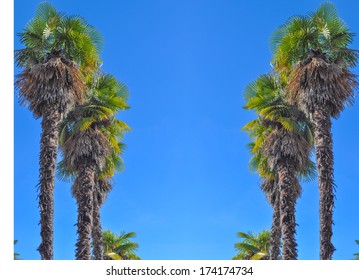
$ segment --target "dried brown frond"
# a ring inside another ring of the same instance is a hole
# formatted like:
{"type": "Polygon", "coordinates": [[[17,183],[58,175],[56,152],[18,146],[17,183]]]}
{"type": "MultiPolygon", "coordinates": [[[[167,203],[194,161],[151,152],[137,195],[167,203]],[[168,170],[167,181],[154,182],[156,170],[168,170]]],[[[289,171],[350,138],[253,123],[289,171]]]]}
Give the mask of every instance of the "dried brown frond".
{"type": "Polygon", "coordinates": [[[274,129],[267,138],[264,144],[263,153],[268,159],[268,164],[271,169],[275,171],[277,166],[285,162],[289,162],[297,171],[300,167],[308,165],[310,151],[310,147],[304,137],[297,133],[291,132],[282,127],[274,129]]]}
{"type": "Polygon", "coordinates": [[[354,99],[354,89],[358,86],[357,77],[347,69],[336,64],[327,62],[323,57],[318,56],[314,56],[301,63],[298,63],[290,77],[287,89],[289,93],[289,102],[293,104],[298,104],[301,109],[305,112],[307,116],[311,116],[319,108],[324,108],[329,112],[332,117],[338,117],[344,107],[353,103],[354,99]]]}
{"type": "Polygon", "coordinates": [[[80,166],[85,163],[95,165],[98,170],[101,170],[105,165],[106,158],[110,155],[111,150],[108,141],[101,131],[90,128],[88,130],[82,131],[77,132],[70,136],[64,144],[63,147],[64,160],[66,165],[71,169],[78,170],[80,166]]]}
{"type": "Polygon", "coordinates": [[[46,62],[35,64],[32,68],[26,69],[16,77],[16,87],[19,91],[20,104],[29,108],[37,118],[42,117],[47,107],[53,108],[62,114],[66,114],[70,110],[76,105],[84,102],[84,93],[86,90],[86,86],[82,75],[78,67],[73,63],[61,56],[49,58],[46,62]]]}

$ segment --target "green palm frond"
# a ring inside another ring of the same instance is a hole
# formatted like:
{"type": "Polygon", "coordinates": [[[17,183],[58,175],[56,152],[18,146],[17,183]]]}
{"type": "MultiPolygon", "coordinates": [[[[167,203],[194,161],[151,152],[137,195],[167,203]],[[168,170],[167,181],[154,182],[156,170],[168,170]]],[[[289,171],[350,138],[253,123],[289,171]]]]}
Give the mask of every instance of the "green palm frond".
{"type": "Polygon", "coordinates": [[[112,260],[122,260],[121,256],[116,253],[112,252],[108,253],[105,253],[106,257],[107,256],[112,260]]]}
{"type": "MultiPolygon", "coordinates": [[[[21,260],[20,255],[19,253],[14,252],[14,260],[21,260]]],[[[14,247],[18,242],[18,240],[14,240],[14,247]]]]}
{"type": "Polygon", "coordinates": [[[127,232],[129,233],[122,232],[116,235],[109,230],[103,231],[104,254],[115,260],[130,259],[135,259],[139,260],[140,259],[135,252],[139,247],[138,243],[132,241],[129,239],[136,237],[136,232],[127,232]]]}
{"type": "Polygon", "coordinates": [[[77,175],[77,174],[75,171],[68,168],[63,160],[57,164],[56,172],[56,176],[59,180],[64,182],[69,183],[74,181],[77,175]]]}
{"type": "MultiPolygon", "coordinates": [[[[353,254],[355,258],[353,259],[358,260],[359,260],[359,253],[354,253],[356,254],[353,254]]],[[[359,240],[355,240],[355,242],[358,246],[359,244],[359,240]]]]}
{"type": "MultiPolygon", "coordinates": [[[[122,140],[125,132],[130,131],[130,127],[124,122],[117,119],[116,114],[120,111],[128,108],[125,98],[128,96],[128,91],[124,84],[119,82],[114,76],[101,73],[95,73],[88,82],[88,87],[91,87],[88,93],[86,102],[82,105],[77,107],[71,112],[67,116],[61,125],[60,134],[60,152],[63,153],[63,147],[67,141],[73,141],[73,136],[80,133],[95,129],[103,135],[110,150],[110,155],[103,159],[104,164],[101,165],[101,169],[97,170],[96,176],[103,179],[112,177],[114,173],[122,170],[124,165],[121,157],[124,147],[122,140]]],[[[58,170],[58,176],[64,180],[70,169],[68,166],[66,170],[58,170]]],[[[69,178],[74,179],[74,175],[69,178]]]]}
{"type": "Polygon", "coordinates": [[[265,230],[257,234],[254,234],[250,232],[247,233],[243,232],[238,232],[237,235],[238,237],[244,239],[240,242],[235,243],[235,248],[237,252],[236,256],[232,258],[238,260],[242,259],[253,260],[258,260],[268,258],[269,252],[270,235],[270,231],[265,230]]]}
{"type": "Polygon", "coordinates": [[[277,28],[272,35],[271,40],[271,45],[273,54],[273,62],[275,69],[282,74],[281,78],[288,77],[296,63],[305,59],[312,50],[319,51],[326,56],[327,60],[340,64],[344,67],[351,67],[355,66],[358,59],[358,51],[349,49],[348,46],[352,43],[354,34],[351,33],[347,25],[343,20],[339,18],[334,4],[329,2],[323,2],[316,11],[311,13],[307,16],[297,16],[289,18],[285,24],[277,28]]]}
{"type": "Polygon", "coordinates": [[[102,47],[103,41],[101,34],[83,18],[78,16],[66,16],[64,13],[57,11],[53,5],[47,2],[43,2],[38,5],[34,16],[26,25],[23,31],[18,34],[20,41],[25,47],[24,49],[16,50],[15,57],[18,66],[25,67],[30,67],[35,64],[44,60],[47,56],[55,51],[61,51],[69,59],[81,66],[85,74],[89,69],[94,70],[98,69],[100,63],[99,53],[102,47]]]}
{"type": "Polygon", "coordinates": [[[235,247],[238,251],[243,250],[241,251],[246,251],[254,253],[256,253],[260,250],[255,246],[250,244],[244,243],[237,243],[236,242],[235,247]]]}

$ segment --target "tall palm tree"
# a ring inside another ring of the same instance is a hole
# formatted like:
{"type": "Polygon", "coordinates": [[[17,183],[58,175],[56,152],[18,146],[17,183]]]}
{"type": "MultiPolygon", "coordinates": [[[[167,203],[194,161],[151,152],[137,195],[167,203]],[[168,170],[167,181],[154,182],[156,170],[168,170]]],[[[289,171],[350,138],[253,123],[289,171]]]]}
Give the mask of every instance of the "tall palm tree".
{"type": "Polygon", "coordinates": [[[115,114],[121,109],[127,109],[128,105],[126,104],[127,90],[125,86],[119,82],[111,75],[97,74],[89,84],[89,95],[87,101],[70,112],[62,124],[60,139],[60,145],[64,160],[60,164],[60,175],[74,175],[76,179],[73,185],[72,190],[78,204],[78,239],[76,253],[77,259],[90,259],[90,238],[92,234],[94,244],[94,253],[96,258],[101,258],[101,239],[100,208],[112,187],[109,180],[122,162],[120,157],[123,145],[120,141],[124,132],[129,129],[125,123],[116,119],[115,114]]]}
{"type": "Polygon", "coordinates": [[[68,167],[76,172],[77,179],[75,196],[78,206],[78,219],[77,226],[78,240],[76,244],[76,258],[81,260],[84,259],[90,259],[90,241],[93,222],[93,199],[95,187],[95,180],[96,172],[104,167],[106,158],[110,155],[111,150],[108,141],[99,128],[89,128],[83,131],[79,130],[71,131],[69,136],[61,147],[64,157],[63,161],[68,167]]]}
{"type": "Polygon", "coordinates": [[[242,232],[238,232],[237,235],[239,238],[243,238],[243,241],[235,243],[235,248],[238,253],[231,259],[236,260],[269,260],[270,235],[270,231],[265,230],[257,234],[254,234],[250,232],[246,233],[242,232]]]}
{"type": "Polygon", "coordinates": [[[131,241],[130,238],[134,238],[137,234],[134,232],[127,232],[129,233],[121,232],[119,235],[115,234],[109,230],[103,231],[104,255],[104,259],[117,260],[140,260],[140,257],[135,253],[139,246],[138,243],[131,241]]]}
{"type": "Polygon", "coordinates": [[[256,163],[261,175],[265,178],[262,188],[266,192],[275,208],[272,224],[273,224],[273,240],[272,247],[273,251],[272,258],[276,257],[278,253],[278,229],[276,225],[280,224],[283,242],[282,253],[283,259],[296,259],[297,255],[296,249],[295,232],[295,203],[301,192],[301,188],[297,176],[304,173],[307,173],[311,166],[311,162],[309,158],[311,149],[310,128],[305,117],[295,106],[291,106],[285,101],[283,89],[284,88],[275,75],[262,75],[253,83],[248,86],[245,93],[245,97],[247,101],[245,108],[254,110],[259,116],[256,120],[250,122],[243,128],[250,133],[250,137],[254,140],[253,148],[251,152],[254,156],[254,163],[256,163]],[[278,205],[280,210],[280,223],[276,219],[278,215],[278,205]]]}
{"type": "Polygon", "coordinates": [[[92,99],[89,101],[92,106],[97,106],[102,109],[107,108],[107,117],[105,122],[101,119],[100,124],[95,121],[98,110],[92,110],[92,117],[94,121],[92,125],[103,125],[103,130],[111,145],[111,155],[106,158],[106,163],[104,168],[100,173],[96,174],[95,187],[93,202],[93,224],[92,229],[93,251],[95,259],[102,259],[103,255],[102,235],[102,231],[100,215],[100,209],[112,189],[112,184],[111,179],[114,175],[116,171],[121,171],[124,165],[121,157],[125,145],[121,142],[123,137],[123,133],[131,129],[124,123],[113,117],[121,110],[128,109],[129,107],[126,102],[128,97],[128,90],[126,86],[111,75],[105,75],[101,74],[92,86],[92,99]]]}
{"type": "Polygon", "coordinates": [[[282,26],[277,29],[272,38],[275,68],[285,77],[289,75],[288,80],[289,102],[298,106],[313,123],[314,131],[314,139],[316,150],[316,159],[318,171],[318,180],[320,195],[320,259],[331,259],[335,249],[331,240],[332,234],[334,199],[334,172],[333,143],[331,129],[332,123],[331,118],[337,118],[345,106],[353,103],[354,89],[357,85],[356,76],[348,69],[357,63],[358,51],[347,48],[354,38],[347,25],[338,17],[334,4],[326,2],[319,7],[316,12],[306,17],[292,17],[282,26]]]}
{"type": "Polygon", "coordinates": [[[92,70],[97,68],[99,63],[98,51],[101,45],[101,35],[82,18],[77,16],[69,17],[58,11],[48,2],[39,4],[34,17],[28,22],[23,31],[19,34],[21,43],[26,47],[16,51],[16,64],[24,70],[16,77],[16,86],[19,90],[20,103],[30,109],[36,118],[42,118],[41,124],[42,128],[40,148],[39,200],[41,233],[42,241],[38,249],[42,259],[53,259],[53,207],[54,173],[56,165],[58,138],[58,127],[61,120],[74,106],[83,102],[83,96],[86,89],[84,76],[92,70]]]}

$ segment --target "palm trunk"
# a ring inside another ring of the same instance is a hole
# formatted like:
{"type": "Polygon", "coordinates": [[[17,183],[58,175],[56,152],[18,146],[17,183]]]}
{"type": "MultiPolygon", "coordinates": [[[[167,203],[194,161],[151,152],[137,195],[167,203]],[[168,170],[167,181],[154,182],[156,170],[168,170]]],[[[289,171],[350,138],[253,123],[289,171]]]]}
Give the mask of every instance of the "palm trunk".
{"type": "Polygon", "coordinates": [[[273,206],[272,226],[271,230],[270,247],[270,260],[278,260],[280,252],[280,240],[281,236],[280,215],[280,202],[279,197],[278,195],[273,206]]]}
{"type": "Polygon", "coordinates": [[[316,157],[318,173],[318,180],[320,196],[320,259],[324,260],[328,260],[332,259],[332,256],[335,249],[331,241],[332,234],[334,198],[333,161],[333,147],[331,131],[331,119],[328,110],[324,110],[324,108],[319,108],[313,115],[312,117],[315,129],[314,134],[314,138],[316,149],[316,157]]]}
{"type": "Polygon", "coordinates": [[[97,197],[96,191],[94,191],[93,200],[94,201],[93,208],[93,225],[92,230],[93,250],[94,256],[96,260],[102,260],[103,258],[103,243],[102,230],[100,216],[100,208],[101,206],[99,201],[97,197]]]}
{"type": "Polygon", "coordinates": [[[282,256],[283,260],[297,260],[297,244],[295,238],[296,229],[295,212],[295,196],[293,190],[295,179],[295,174],[293,166],[289,163],[290,159],[288,162],[279,165],[278,171],[279,179],[278,184],[280,195],[280,213],[281,219],[280,219],[282,238],[283,243],[282,246],[282,256]]]}
{"type": "Polygon", "coordinates": [[[78,170],[79,182],[78,207],[78,217],[77,228],[78,240],[76,244],[76,260],[89,260],[91,256],[91,250],[90,246],[91,232],[93,220],[92,218],[93,210],[93,204],[94,180],[95,170],[93,166],[87,163],[83,163],[78,170]]]}
{"type": "Polygon", "coordinates": [[[43,116],[41,124],[42,126],[42,131],[40,145],[40,157],[39,194],[40,222],[41,228],[40,233],[42,241],[38,248],[42,260],[53,260],[53,228],[54,206],[54,184],[57,153],[58,137],[58,128],[61,117],[57,111],[52,108],[48,108],[47,112],[43,116]]]}

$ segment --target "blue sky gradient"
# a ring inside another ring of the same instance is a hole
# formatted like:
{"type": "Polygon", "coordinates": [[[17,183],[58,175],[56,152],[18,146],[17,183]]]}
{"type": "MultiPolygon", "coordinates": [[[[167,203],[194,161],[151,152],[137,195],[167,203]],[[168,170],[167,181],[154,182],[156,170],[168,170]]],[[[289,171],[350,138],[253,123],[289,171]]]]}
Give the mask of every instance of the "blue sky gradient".
{"type": "MultiPolygon", "coordinates": [[[[316,9],[322,1],[199,0],[195,1],[156,0],[150,1],[142,0],[120,1],[104,0],[100,2],[60,0],[52,2],[56,8],[70,15],[78,14],[84,17],[102,33],[105,42],[102,54],[103,70],[114,75],[128,86],[130,93],[129,104],[132,108],[118,116],[133,128],[123,139],[127,147],[124,154],[125,169],[114,177],[114,188],[101,211],[103,228],[118,233],[123,230],[137,232],[138,254],[144,260],[169,259],[231,259],[235,254],[234,243],[238,241],[236,231],[250,231],[256,232],[270,228],[272,211],[259,187],[259,177],[248,170],[249,153],[246,148],[249,139],[241,129],[245,123],[254,118],[254,114],[243,109],[244,101],[242,93],[246,85],[271,69],[269,39],[273,31],[292,15],[305,14],[316,9]]],[[[23,259],[40,259],[36,249],[40,243],[37,192],[40,121],[34,119],[31,112],[19,105],[15,94],[15,135],[14,238],[19,240],[16,250],[23,259]]],[[[333,242],[336,248],[333,259],[351,259],[359,249],[353,240],[359,239],[359,225],[357,216],[359,212],[358,129],[359,115],[358,104],[345,110],[333,125],[335,164],[335,180],[337,187],[334,216],[335,221],[333,242]]],[[[297,205],[297,238],[299,259],[319,259],[319,204],[317,181],[303,184],[303,194],[297,205]]],[[[54,249],[55,259],[74,259],[77,210],[70,191],[71,184],[56,180],[55,185],[55,222],[54,249]]],[[[15,0],[15,13],[14,32],[18,33],[32,17],[39,1],[29,0],[15,0]]],[[[358,8],[359,3],[355,0],[335,2],[340,16],[355,33],[359,32],[358,8]]],[[[359,37],[355,38],[352,48],[359,49],[359,37]]],[[[22,48],[16,35],[15,49],[22,48]]]]}

